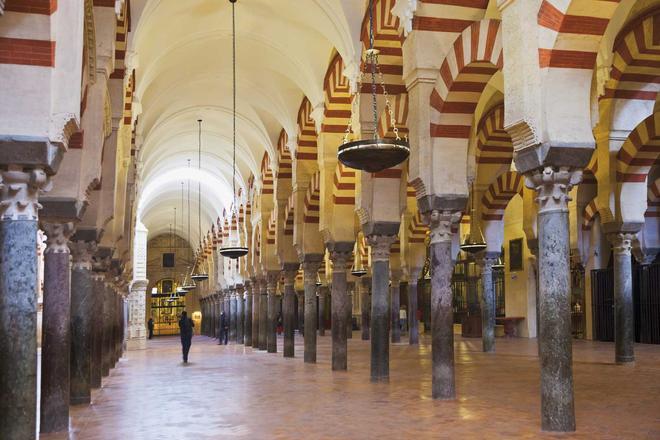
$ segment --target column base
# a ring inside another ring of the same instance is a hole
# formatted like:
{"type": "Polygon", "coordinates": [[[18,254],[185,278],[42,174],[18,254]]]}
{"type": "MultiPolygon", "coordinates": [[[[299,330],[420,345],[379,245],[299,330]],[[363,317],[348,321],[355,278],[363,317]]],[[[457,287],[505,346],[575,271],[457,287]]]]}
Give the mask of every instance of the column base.
{"type": "Polygon", "coordinates": [[[138,338],[134,339],[129,339],[126,344],[127,350],[142,350],[147,348],[147,342],[146,338],[138,338]]]}

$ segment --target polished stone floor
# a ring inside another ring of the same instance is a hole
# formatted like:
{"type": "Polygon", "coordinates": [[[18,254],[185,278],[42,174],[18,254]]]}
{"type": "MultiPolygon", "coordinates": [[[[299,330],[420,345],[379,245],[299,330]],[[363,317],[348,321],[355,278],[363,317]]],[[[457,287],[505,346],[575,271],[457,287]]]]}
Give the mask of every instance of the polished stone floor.
{"type": "MultiPolygon", "coordinates": [[[[349,342],[349,372],[332,372],[330,366],[330,336],[319,337],[319,363],[311,366],[302,362],[302,338],[296,337],[296,359],[284,359],[281,354],[282,340],[278,341],[279,354],[269,354],[238,345],[218,346],[207,337],[195,336],[188,366],[181,364],[179,343],[176,337],[153,339],[146,350],[128,352],[100,390],[94,392],[92,405],[73,408],[70,438],[83,439],[417,439],[579,438],[586,439],[660,439],[660,346],[636,345],[637,363],[629,367],[613,365],[613,344],[576,341],[574,345],[574,367],[576,395],[577,433],[570,435],[552,435],[539,432],[539,372],[535,340],[497,338],[497,354],[480,353],[480,340],[456,338],[458,400],[450,402],[430,400],[430,339],[424,338],[419,348],[400,343],[391,347],[391,378],[389,384],[371,384],[369,380],[369,343],[359,339],[359,332],[349,342]]],[[[41,436],[50,440],[62,436],[41,436]]]]}

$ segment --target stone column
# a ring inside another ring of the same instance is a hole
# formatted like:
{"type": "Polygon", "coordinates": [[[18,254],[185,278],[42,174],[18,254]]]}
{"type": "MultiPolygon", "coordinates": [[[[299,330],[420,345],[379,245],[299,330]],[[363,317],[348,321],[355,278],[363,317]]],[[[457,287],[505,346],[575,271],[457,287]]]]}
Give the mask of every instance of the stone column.
{"type": "Polygon", "coordinates": [[[294,334],[295,328],[295,290],[294,285],[299,266],[299,263],[285,263],[283,268],[284,274],[284,284],[283,309],[282,313],[283,317],[284,334],[283,353],[284,357],[294,357],[295,349],[295,338],[294,334]]]}
{"type": "Polygon", "coordinates": [[[0,425],[0,438],[14,439],[33,438],[36,432],[37,352],[36,340],[37,324],[37,275],[38,193],[48,182],[48,178],[42,170],[23,171],[23,166],[10,165],[0,172],[0,261],[2,266],[0,272],[0,354],[0,413],[2,417],[0,425]]]}
{"type": "Polygon", "coordinates": [[[252,297],[252,347],[259,349],[259,326],[260,322],[259,318],[260,308],[260,292],[261,281],[254,276],[251,281],[252,297]]]}
{"type": "Polygon", "coordinates": [[[304,335],[304,290],[302,291],[296,291],[297,301],[296,321],[297,327],[298,332],[299,330],[300,335],[304,335]]]}
{"type": "Polygon", "coordinates": [[[100,271],[98,263],[93,265],[95,271],[92,276],[93,286],[91,301],[92,301],[92,311],[91,315],[93,323],[92,328],[92,345],[91,368],[91,380],[90,384],[93,389],[100,388],[102,384],[103,336],[104,329],[103,322],[103,308],[105,285],[105,272],[100,271]]]}
{"type": "Polygon", "coordinates": [[[268,344],[267,345],[268,325],[269,321],[268,316],[268,296],[267,283],[266,279],[262,279],[260,284],[259,315],[259,350],[267,350],[268,344]]]}
{"type": "Polygon", "coordinates": [[[482,289],[481,307],[482,323],[482,344],[484,352],[495,352],[495,331],[496,303],[495,292],[493,282],[493,273],[492,266],[496,263],[499,254],[487,252],[478,258],[478,263],[481,267],[482,289]]]}
{"type": "Polygon", "coordinates": [[[352,339],[353,325],[352,326],[353,310],[353,300],[355,293],[355,282],[348,282],[347,285],[347,327],[346,325],[347,337],[348,339],[352,339]]]}
{"type": "Polygon", "coordinates": [[[230,321],[230,331],[229,338],[231,342],[237,342],[237,323],[238,319],[237,306],[237,295],[235,287],[231,288],[229,293],[230,321]]]}
{"type": "Polygon", "coordinates": [[[622,364],[634,362],[634,314],[632,288],[632,264],[631,259],[632,241],[636,234],[621,232],[608,234],[608,238],[612,245],[614,261],[614,320],[615,360],[617,364],[622,364]]]}
{"type": "Polygon", "coordinates": [[[319,294],[318,299],[318,326],[319,336],[325,336],[325,316],[326,312],[325,311],[326,305],[327,293],[330,289],[326,286],[319,286],[318,290],[319,294]]]}
{"type": "Polygon", "coordinates": [[[361,299],[361,340],[370,340],[370,317],[371,299],[370,290],[372,281],[371,277],[363,277],[361,280],[361,287],[360,291],[361,299]]]}
{"type": "Polygon", "coordinates": [[[390,311],[391,317],[390,322],[392,331],[391,336],[391,343],[400,343],[401,339],[401,332],[399,322],[400,299],[401,293],[400,289],[401,281],[401,271],[397,270],[393,270],[391,273],[391,281],[390,294],[391,292],[390,311]]]}
{"type": "Polygon", "coordinates": [[[246,346],[252,346],[252,330],[253,324],[252,320],[253,312],[253,293],[254,285],[251,280],[245,280],[245,290],[246,294],[245,305],[244,330],[244,342],[246,346]]]}
{"type": "Polygon", "coordinates": [[[114,327],[113,323],[114,307],[114,294],[112,285],[109,281],[105,281],[104,284],[102,303],[102,332],[102,351],[101,368],[102,376],[105,377],[109,375],[109,371],[111,367],[113,350],[112,351],[114,327]]]}
{"type": "Polygon", "coordinates": [[[122,355],[123,349],[123,338],[122,334],[123,330],[122,320],[123,316],[123,298],[121,294],[119,289],[123,287],[124,285],[123,282],[115,293],[115,342],[114,340],[115,348],[115,355],[113,361],[113,368],[115,367],[122,355]]]}
{"type": "Polygon", "coordinates": [[[277,335],[276,330],[277,326],[278,308],[277,285],[280,275],[280,271],[268,271],[267,276],[267,322],[266,326],[267,333],[266,337],[267,343],[267,351],[270,353],[277,353],[277,335]]]}
{"type": "Polygon", "coordinates": [[[91,400],[91,366],[93,327],[94,323],[93,308],[94,286],[92,278],[92,255],[96,250],[96,242],[80,241],[72,241],[69,246],[72,254],[71,287],[71,337],[70,398],[70,403],[74,405],[79,404],[89,404],[91,400]]]}
{"type": "Polygon", "coordinates": [[[353,243],[335,243],[330,255],[333,264],[332,279],[331,316],[332,323],[331,327],[332,341],[332,370],[347,370],[347,325],[346,321],[347,317],[348,298],[347,291],[347,277],[346,273],[348,261],[352,256],[353,243]]]}
{"type": "Polygon", "coordinates": [[[574,184],[578,183],[582,174],[566,167],[545,167],[526,174],[526,184],[536,190],[538,206],[539,289],[541,393],[542,430],[547,431],[575,431],[575,422],[572,367],[572,342],[570,297],[569,226],[568,194],[574,184]]]}
{"type": "Polygon", "coordinates": [[[419,342],[419,329],[417,316],[418,304],[418,287],[419,269],[415,270],[411,270],[407,293],[408,295],[408,310],[407,317],[408,321],[409,341],[409,345],[417,345],[419,342]]]}
{"type": "Polygon", "coordinates": [[[461,213],[454,211],[441,211],[433,210],[428,217],[431,235],[430,249],[432,274],[431,285],[432,290],[431,294],[432,360],[432,398],[437,399],[455,399],[454,349],[453,320],[451,280],[453,270],[452,245],[452,225],[458,223],[461,213]]]}
{"type": "Polygon", "coordinates": [[[42,228],[47,235],[47,246],[44,255],[43,307],[42,336],[40,418],[40,433],[67,431],[69,422],[70,382],[70,352],[71,348],[70,321],[70,262],[69,239],[74,229],[73,223],[45,223],[42,228]]]}
{"type": "Polygon", "coordinates": [[[316,363],[317,322],[318,314],[317,308],[316,285],[317,275],[321,262],[311,260],[302,262],[303,271],[304,291],[304,323],[305,327],[304,334],[304,363],[316,363]]]}
{"type": "Polygon", "coordinates": [[[130,350],[141,350],[147,348],[147,329],[145,322],[147,319],[147,287],[149,284],[149,280],[133,280],[129,288],[128,301],[128,337],[127,348],[130,350]]]}
{"type": "Polygon", "coordinates": [[[388,299],[389,265],[390,248],[396,239],[395,235],[369,235],[368,241],[371,248],[372,272],[371,327],[371,382],[389,381],[389,327],[388,323],[390,319],[388,299]]]}
{"type": "Polygon", "coordinates": [[[244,344],[244,292],[244,288],[243,284],[237,284],[236,287],[236,342],[240,344],[244,344]]]}

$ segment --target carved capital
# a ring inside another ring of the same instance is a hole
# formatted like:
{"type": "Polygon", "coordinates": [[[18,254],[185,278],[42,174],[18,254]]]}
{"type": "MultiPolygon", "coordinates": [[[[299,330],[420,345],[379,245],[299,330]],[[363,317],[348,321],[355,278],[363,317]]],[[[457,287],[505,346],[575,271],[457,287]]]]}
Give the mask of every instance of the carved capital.
{"type": "Polygon", "coordinates": [[[302,263],[304,282],[305,285],[314,284],[316,283],[318,271],[320,267],[321,263],[320,261],[308,261],[302,263]]]}
{"type": "Polygon", "coordinates": [[[526,186],[535,190],[537,195],[536,200],[539,206],[539,214],[547,212],[560,211],[568,211],[568,203],[571,199],[569,193],[573,186],[581,182],[582,174],[582,170],[566,167],[555,167],[547,166],[530,172],[525,175],[526,186]]]}
{"type": "Polygon", "coordinates": [[[71,253],[73,262],[73,269],[83,269],[92,270],[92,258],[97,249],[97,243],[79,240],[80,241],[69,242],[69,249],[71,253]]]}
{"type": "Polygon", "coordinates": [[[631,256],[632,248],[632,241],[636,238],[636,234],[628,233],[612,233],[607,236],[612,245],[612,250],[615,255],[631,256]]]}
{"type": "Polygon", "coordinates": [[[418,5],[418,0],[398,0],[392,8],[391,11],[392,15],[399,18],[399,28],[403,30],[405,37],[413,30],[413,22],[414,14],[417,9],[418,5]]]}
{"type": "Polygon", "coordinates": [[[40,192],[47,192],[51,187],[50,179],[46,174],[43,169],[37,168],[30,170],[24,171],[22,167],[11,165],[8,170],[0,171],[0,220],[36,220],[38,217],[38,210],[42,207],[38,202],[38,197],[40,192]]]}
{"type": "Polygon", "coordinates": [[[396,241],[397,237],[394,235],[369,235],[367,238],[367,242],[371,248],[371,252],[372,262],[381,261],[389,261],[391,245],[396,241]]]}
{"type": "Polygon", "coordinates": [[[498,256],[484,253],[485,254],[477,255],[476,260],[477,263],[481,268],[482,273],[492,273],[492,269],[493,265],[497,263],[498,259],[498,256]]]}
{"type": "Polygon", "coordinates": [[[268,271],[266,275],[266,279],[267,289],[268,294],[275,294],[276,288],[281,274],[280,271],[268,271]]]}
{"type": "Polygon", "coordinates": [[[61,145],[63,148],[68,149],[69,141],[72,135],[80,130],[80,124],[78,116],[77,114],[64,112],[52,115],[49,122],[49,139],[55,144],[61,145]]]}
{"type": "Polygon", "coordinates": [[[433,210],[423,215],[423,221],[429,226],[430,232],[430,243],[432,244],[444,242],[451,242],[453,236],[452,227],[458,223],[462,215],[461,211],[449,210],[433,210]]]}
{"type": "Polygon", "coordinates": [[[333,271],[338,272],[344,272],[347,270],[348,262],[352,255],[352,251],[347,251],[333,250],[330,254],[330,258],[333,264],[333,271]]]}
{"type": "Polygon", "coordinates": [[[283,272],[284,276],[284,282],[285,286],[293,286],[298,272],[299,265],[296,263],[294,264],[284,264],[283,272]]]}
{"type": "Polygon", "coordinates": [[[65,223],[45,223],[41,225],[42,228],[46,234],[47,240],[46,238],[47,247],[44,254],[57,253],[70,253],[69,244],[69,240],[75,229],[73,222],[67,222],[65,223]]]}

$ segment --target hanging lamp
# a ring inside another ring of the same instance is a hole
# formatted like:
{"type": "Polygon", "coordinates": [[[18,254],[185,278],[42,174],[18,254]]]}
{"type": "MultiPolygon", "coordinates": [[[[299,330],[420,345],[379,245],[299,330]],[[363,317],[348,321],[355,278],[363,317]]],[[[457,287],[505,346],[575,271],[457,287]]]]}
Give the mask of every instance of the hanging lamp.
{"type": "Polygon", "coordinates": [[[491,267],[494,269],[502,269],[505,267],[504,262],[501,256],[498,256],[497,260],[491,267]]]}
{"type": "Polygon", "coordinates": [[[366,51],[363,65],[365,72],[361,72],[357,92],[356,105],[359,111],[359,102],[362,82],[361,78],[366,72],[368,66],[370,67],[372,108],[374,128],[373,138],[350,141],[350,137],[352,130],[353,111],[355,104],[351,110],[351,118],[348,124],[343,141],[338,150],[338,160],[348,167],[374,173],[400,164],[409,157],[410,149],[407,139],[401,139],[397,128],[393,109],[389,99],[383,75],[378,62],[379,50],[374,48],[374,1],[370,0],[369,5],[369,47],[366,51]],[[395,138],[378,138],[378,130],[377,87],[376,82],[378,76],[395,138]]]}
{"type": "MultiPolygon", "coordinates": [[[[201,179],[198,183],[198,234],[200,241],[200,250],[201,248],[201,236],[202,238],[201,229],[201,179]]],[[[202,124],[202,120],[198,118],[198,125],[199,129],[198,134],[198,176],[202,175],[201,174],[201,142],[202,124]]],[[[191,277],[194,282],[204,281],[208,279],[208,274],[204,272],[200,271],[200,264],[195,264],[195,269],[198,271],[193,273],[191,277]]]]}
{"type": "MultiPolygon", "coordinates": [[[[189,275],[187,271],[184,271],[185,275],[182,281],[181,288],[187,292],[195,289],[197,287],[192,282],[188,280],[189,275]]],[[[184,183],[182,180],[181,185],[181,212],[182,220],[181,222],[183,230],[183,223],[184,219],[183,215],[184,211],[184,183]]],[[[189,237],[189,231],[188,234],[189,237]]],[[[188,215],[189,217],[189,212],[188,215]]]]}
{"type": "Polygon", "coordinates": [[[487,245],[480,230],[475,227],[474,191],[474,184],[472,184],[472,188],[470,200],[471,204],[470,219],[470,231],[465,237],[463,242],[460,246],[460,249],[470,254],[474,254],[486,249],[487,245]]]}
{"type": "MultiPolygon", "coordinates": [[[[187,184],[187,234],[189,240],[190,238],[190,180],[188,177],[187,184]]],[[[188,279],[188,275],[187,274],[184,280],[184,288],[188,291],[196,290],[196,286],[192,279],[193,278],[188,279]]],[[[189,242],[188,247],[188,261],[189,265],[191,264],[192,260],[191,247],[189,242]]],[[[190,277],[192,277],[192,267],[190,265],[188,269],[190,269],[190,277]]],[[[190,168],[190,159],[188,159],[188,168],[190,168]]]]}
{"type": "MultiPolygon", "coordinates": [[[[237,0],[229,0],[232,7],[232,58],[233,80],[232,86],[233,96],[233,176],[232,180],[233,202],[230,214],[230,219],[234,214],[238,218],[236,194],[236,117],[236,41],[235,18],[235,4],[237,0]]],[[[237,235],[230,240],[229,246],[224,246],[220,248],[219,253],[224,257],[232,259],[237,259],[244,256],[248,253],[248,248],[240,245],[238,238],[238,229],[237,235]]]]}

